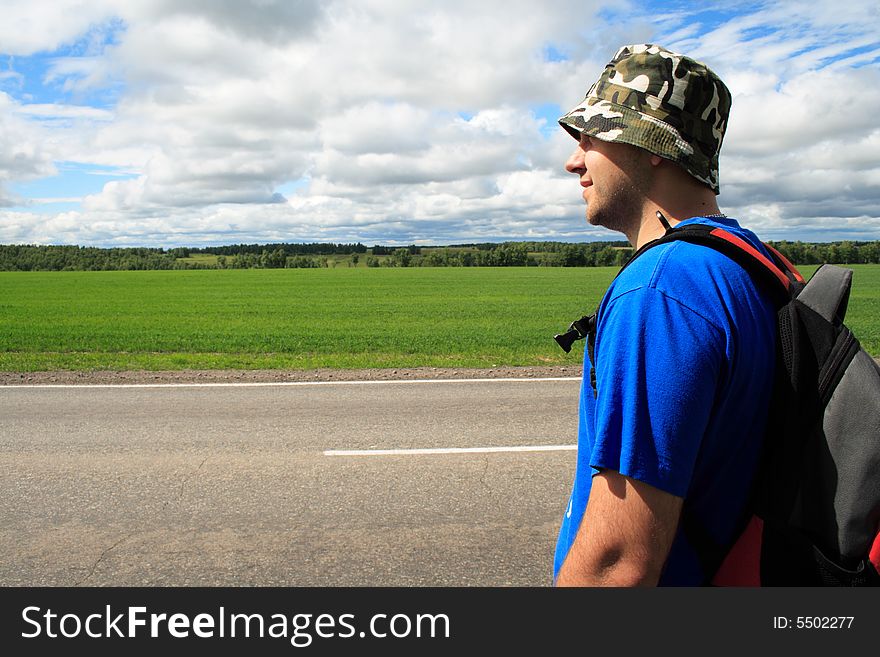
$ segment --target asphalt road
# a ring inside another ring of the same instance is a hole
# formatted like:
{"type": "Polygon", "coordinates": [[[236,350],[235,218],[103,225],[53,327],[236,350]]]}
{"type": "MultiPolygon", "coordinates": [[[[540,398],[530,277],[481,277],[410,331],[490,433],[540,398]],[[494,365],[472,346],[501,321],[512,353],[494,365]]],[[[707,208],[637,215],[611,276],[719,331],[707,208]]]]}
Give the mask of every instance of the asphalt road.
{"type": "Polygon", "coordinates": [[[394,450],[515,446],[563,446],[575,443],[579,382],[520,379],[515,381],[372,382],[359,384],[135,387],[0,387],[0,585],[222,586],[325,586],[364,585],[548,586],[556,533],[574,472],[574,450],[498,452],[398,453],[379,455],[326,455],[334,450],[394,450]]]}

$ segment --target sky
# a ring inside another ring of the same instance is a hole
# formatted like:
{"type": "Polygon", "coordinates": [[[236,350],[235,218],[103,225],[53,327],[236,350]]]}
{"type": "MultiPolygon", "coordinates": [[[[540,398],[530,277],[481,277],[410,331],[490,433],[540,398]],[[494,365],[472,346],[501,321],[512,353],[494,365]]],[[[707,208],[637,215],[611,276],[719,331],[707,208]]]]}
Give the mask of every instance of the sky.
{"type": "Polygon", "coordinates": [[[512,240],[591,241],[623,237],[586,223],[579,181],[562,167],[575,142],[557,124],[558,117],[577,104],[621,44],[655,43],[705,62],[723,78],[733,94],[733,107],[721,154],[719,207],[767,240],[880,240],[880,5],[876,0],[736,2],[524,1],[282,0],[4,0],[0,32],[0,244],[62,244],[163,247],[282,242],[350,242],[423,245],[512,240]]]}

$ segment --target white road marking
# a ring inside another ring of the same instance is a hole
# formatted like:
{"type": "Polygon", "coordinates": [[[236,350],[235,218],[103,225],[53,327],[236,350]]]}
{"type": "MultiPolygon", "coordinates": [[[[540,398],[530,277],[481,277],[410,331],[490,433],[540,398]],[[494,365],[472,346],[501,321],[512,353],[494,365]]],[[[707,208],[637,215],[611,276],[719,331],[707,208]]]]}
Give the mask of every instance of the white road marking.
{"type": "Polygon", "coordinates": [[[224,382],[202,383],[189,382],[185,383],[158,383],[154,384],[142,383],[120,384],[16,384],[0,385],[0,390],[31,388],[53,388],[62,389],[83,388],[174,388],[207,387],[251,387],[296,386],[348,385],[410,384],[451,383],[492,383],[501,382],[508,383],[570,381],[581,381],[581,377],[547,377],[543,378],[500,378],[478,379],[419,379],[407,380],[403,379],[387,380],[341,381],[306,381],[284,382],[224,382]]]}
{"type": "Polygon", "coordinates": [[[487,447],[451,448],[429,448],[395,449],[351,450],[324,450],[324,456],[372,456],[405,455],[447,454],[470,453],[524,452],[567,451],[576,451],[578,445],[538,445],[536,446],[509,446],[487,447]]]}

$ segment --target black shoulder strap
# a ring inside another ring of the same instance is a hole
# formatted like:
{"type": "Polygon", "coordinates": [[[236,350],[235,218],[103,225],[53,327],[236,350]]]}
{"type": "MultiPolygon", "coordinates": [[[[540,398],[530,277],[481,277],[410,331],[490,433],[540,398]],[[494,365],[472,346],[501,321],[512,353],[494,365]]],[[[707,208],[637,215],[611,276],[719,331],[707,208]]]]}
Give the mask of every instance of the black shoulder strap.
{"type": "MultiPolygon", "coordinates": [[[[647,243],[637,250],[620,270],[615,277],[619,275],[639,257],[649,249],[662,244],[678,240],[682,240],[710,247],[731,258],[746,270],[756,284],[770,292],[777,306],[781,307],[800,292],[806,282],[794,266],[778,251],[768,244],[763,245],[770,252],[772,259],[768,258],[748,242],[721,228],[702,224],[691,224],[667,229],[663,236],[647,243]]],[[[572,323],[567,333],[553,336],[565,351],[569,352],[573,343],[577,340],[585,338],[593,338],[599,309],[592,316],[585,316],[572,323]],[[583,330],[589,324],[590,331],[583,330]]]]}
{"type": "Polygon", "coordinates": [[[681,240],[710,247],[734,260],[748,272],[756,284],[772,294],[777,305],[785,304],[803,287],[804,279],[791,263],[775,249],[764,243],[765,248],[770,252],[771,258],[767,257],[747,241],[721,228],[702,224],[690,224],[666,230],[665,235],[645,245],[629,260],[621,271],[649,248],[673,241],[681,240]]]}

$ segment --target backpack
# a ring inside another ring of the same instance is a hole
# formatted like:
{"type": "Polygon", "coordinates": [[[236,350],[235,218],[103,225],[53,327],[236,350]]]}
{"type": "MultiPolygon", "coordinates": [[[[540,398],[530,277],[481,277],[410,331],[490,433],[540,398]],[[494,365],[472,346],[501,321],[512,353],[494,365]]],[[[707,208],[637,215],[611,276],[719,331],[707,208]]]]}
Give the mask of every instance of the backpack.
{"type": "MultiPolygon", "coordinates": [[[[733,545],[719,545],[690,511],[685,499],[681,520],[682,531],[697,552],[708,584],[720,586],[880,586],[880,368],[843,323],[851,290],[852,270],[823,264],[807,283],[793,265],[778,251],[766,244],[771,260],[746,241],[718,227],[694,224],[668,229],[664,236],[641,247],[620,271],[651,247],[679,239],[716,249],[745,268],[757,286],[769,292],[777,307],[777,341],[774,383],[763,449],[750,498],[733,545]]],[[[567,353],[575,340],[586,338],[591,367],[590,384],[596,395],[594,348],[597,314],[574,321],[567,332],[554,338],[567,353]]]]}

